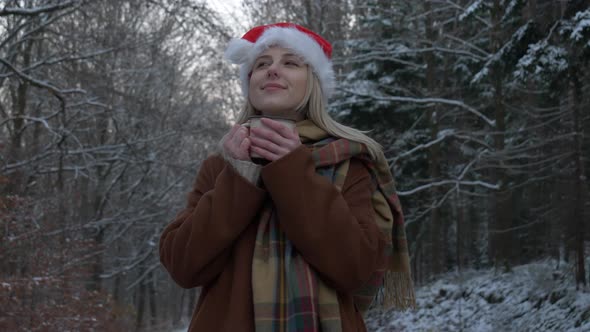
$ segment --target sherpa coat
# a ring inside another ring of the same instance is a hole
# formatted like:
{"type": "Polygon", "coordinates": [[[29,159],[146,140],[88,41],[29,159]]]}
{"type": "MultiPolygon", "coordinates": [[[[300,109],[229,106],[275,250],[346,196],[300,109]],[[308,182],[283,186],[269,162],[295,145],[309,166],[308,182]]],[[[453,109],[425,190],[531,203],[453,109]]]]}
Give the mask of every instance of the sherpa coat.
{"type": "Polygon", "coordinates": [[[337,291],[343,328],[343,332],[366,331],[362,316],[353,303],[352,292],[361,287],[369,278],[372,272],[385,265],[384,248],[386,240],[374,222],[374,212],[371,201],[371,194],[375,188],[368,171],[360,161],[352,159],[342,192],[320,175],[316,174],[311,152],[305,144],[278,160],[263,167],[261,173],[262,186],[255,186],[243,177],[219,155],[211,156],[202,164],[192,190],[188,195],[188,204],[165,229],[160,240],[160,253],[161,261],[175,281],[183,288],[202,286],[202,291],[188,331],[246,331],[254,331],[252,288],[252,263],[257,227],[258,213],[266,200],[272,199],[277,209],[281,228],[310,265],[314,267],[326,283],[337,291]]]}

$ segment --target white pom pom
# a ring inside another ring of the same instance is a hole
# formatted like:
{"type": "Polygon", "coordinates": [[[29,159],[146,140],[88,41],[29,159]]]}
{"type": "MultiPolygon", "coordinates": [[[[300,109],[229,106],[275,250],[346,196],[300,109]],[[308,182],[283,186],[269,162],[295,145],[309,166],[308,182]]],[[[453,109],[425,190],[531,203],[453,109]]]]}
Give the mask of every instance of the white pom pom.
{"type": "Polygon", "coordinates": [[[233,38],[229,43],[224,55],[226,59],[235,64],[241,64],[247,61],[250,50],[252,49],[254,44],[244,39],[240,38],[233,38]]]}

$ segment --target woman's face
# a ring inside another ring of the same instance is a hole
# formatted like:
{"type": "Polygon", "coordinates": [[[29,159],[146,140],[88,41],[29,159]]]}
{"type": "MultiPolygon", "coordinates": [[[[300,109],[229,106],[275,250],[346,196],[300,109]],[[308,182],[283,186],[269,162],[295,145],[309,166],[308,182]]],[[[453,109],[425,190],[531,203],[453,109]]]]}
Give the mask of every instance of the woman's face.
{"type": "Polygon", "coordinates": [[[280,47],[270,47],[259,56],[254,63],[249,83],[249,100],[253,107],[258,110],[264,115],[284,116],[297,118],[296,109],[300,104],[305,96],[308,76],[307,66],[300,57],[294,54],[291,50],[280,47]]]}

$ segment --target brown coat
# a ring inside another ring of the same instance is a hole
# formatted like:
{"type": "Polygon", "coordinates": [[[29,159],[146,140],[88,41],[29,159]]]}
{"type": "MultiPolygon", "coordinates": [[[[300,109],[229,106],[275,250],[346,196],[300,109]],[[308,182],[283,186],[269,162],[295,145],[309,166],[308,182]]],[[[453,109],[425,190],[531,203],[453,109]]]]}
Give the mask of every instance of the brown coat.
{"type": "Polygon", "coordinates": [[[314,267],[325,282],[337,291],[344,332],[366,331],[362,316],[354,305],[351,293],[362,286],[376,269],[384,264],[385,239],[374,222],[371,195],[374,188],[368,171],[358,160],[352,160],[341,194],[329,181],[316,173],[310,150],[303,145],[288,155],[263,167],[261,177],[265,189],[253,185],[240,175],[218,155],[210,157],[203,163],[192,190],[189,194],[187,206],[164,231],[160,240],[160,260],[175,281],[183,288],[202,286],[202,291],[188,331],[254,331],[251,267],[257,228],[257,215],[265,200],[272,198],[277,209],[281,228],[310,265],[314,267]]]}

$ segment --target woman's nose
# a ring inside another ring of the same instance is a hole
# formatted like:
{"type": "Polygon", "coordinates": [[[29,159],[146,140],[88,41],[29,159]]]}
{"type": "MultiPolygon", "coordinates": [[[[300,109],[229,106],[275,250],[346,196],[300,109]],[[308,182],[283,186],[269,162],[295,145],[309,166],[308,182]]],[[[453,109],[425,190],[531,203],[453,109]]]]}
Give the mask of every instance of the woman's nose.
{"type": "Polygon", "coordinates": [[[278,77],[278,69],[276,65],[274,64],[270,66],[267,71],[267,77],[278,77]]]}

